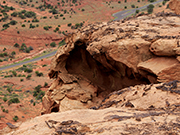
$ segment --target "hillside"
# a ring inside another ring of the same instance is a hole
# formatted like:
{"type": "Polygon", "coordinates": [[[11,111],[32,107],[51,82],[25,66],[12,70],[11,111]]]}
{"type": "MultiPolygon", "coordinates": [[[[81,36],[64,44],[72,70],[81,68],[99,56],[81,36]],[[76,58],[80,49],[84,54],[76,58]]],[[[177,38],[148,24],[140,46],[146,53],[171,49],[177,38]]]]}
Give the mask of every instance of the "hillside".
{"type": "MultiPolygon", "coordinates": [[[[104,34],[112,34],[107,41],[102,38],[102,44],[107,42],[114,36],[112,30],[108,29],[109,25],[115,25],[112,23],[99,23],[102,22],[106,22],[114,20],[113,13],[127,9],[133,9],[151,3],[145,0],[128,0],[122,1],[112,0],[114,1],[94,0],[91,1],[85,0],[60,1],[56,0],[5,0],[0,2],[0,66],[4,66],[29,59],[35,58],[49,53],[60,48],[58,52],[62,51],[60,46],[69,48],[70,47],[75,54],[68,58],[71,62],[77,61],[78,62],[79,55],[77,59],[71,59],[77,52],[75,51],[81,48],[71,48],[68,42],[76,42],[70,40],[76,32],[85,36],[83,40],[89,40],[86,42],[99,42],[98,34],[105,36],[104,34]],[[96,29],[102,29],[101,25],[105,25],[107,28],[105,31],[99,31],[96,29]],[[65,43],[64,39],[68,34],[70,37],[66,39],[67,45],[63,46],[65,43]],[[86,37],[89,32],[94,35],[89,34],[89,36],[96,36],[93,38],[86,37]]],[[[72,109],[72,105],[75,108],[88,108],[100,104],[103,98],[113,91],[132,85],[141,84],[149,84],[152,80],[156,82],[156,79],[135,73],[135,78],[132,74],[137,70],[133,64],[128,69],[127,74],[130,76],[124,80],[122,85],[119,85],[119,83],[116,79],[119,79],[119,72],[114,82],[112,81],[109,65],[104,56],[93,62],[100,62],[105,60],[105,65],[98,67],[100,65],[92,66],[94,71],[83,69],[82,75],[85,72],[90,73],[86,75],[88,80],[82,80],[83,85],[82,88],[75,84],[65,86],[63,89],[70,89],[73,87],[81,92],[75,94],[71,91],[68,95],[66,92],[60,93],[60,97],[54,96],[58,93],[50,91],[58,81],[55,82],[47,76],[54,77],[54,70],[51,66],[55,66],[56,62],[51,63],[52,57],[42,59],[39,61],[1,71],[0,82],[1,86],[0,87],[0,129],[5,128],[7,122],[14,123],[38,116],[42,114],[72,109]],[[59,105],[61,99],[65,99],[60,104],[70,104],[63,107],[59,105]],[[142,80],[135,80],[137,74],[142,80]],[[108,76],[103,72],[108,72],[111,76],[108,76]],[[104,82],[103,77],[107,77],[107,81],[104,82]],[[83,89],[89,89],[88,93],[83,89]],[[102,75],[97,72],[102,71],[102,75]],[[50,94],[54,94],[51,99],[50,94]],[[84,105],[87,101],[89,105],[84,105]],[[92,73],[93,76],[88,76],[92,73]],[[106,91],[107,87],[110,89],[106,91]],[[96,71],[98,76],[96,77],[96,71]],[[49,75],[47,74],[51,71],[49,75]],[[91,80],[94,76],[95,78],[91,80]]],[[[74,75],[64,75],[64,70],[60,78],[67,83],[77,82],[76,76],[74,80],[74,75]]],[[[153,8],[155,13],[163,10],[168,12],[167,3],[159,3],[153,8]]],[[[128,29],[132,25],[128,25],[126,21],[127,29],[122,37],[128,38],[128,33],[135,30],[128,29]]],[[[69,67],[76,67],[80,68],[88,65],[71,65],[70,63],[69,67]]],[[[127,63],[119,64],[123,67],[117,67],[123,70],[127,63]]],[[[82,55],[86,55],[88,53],[82,48],[82,55]]],[[[148,13],[144,10],[139,12],[140,15],[148,13]]],[[[59,61],[57,57],[61,54],[56,54],[55,59],[59,61]]],[[[126,27],[120,23],[120,27],[126,27]]],[[[89,52],[87,58],[91,57],[89,52]]],[[[149,45],[149,42],[143,42],[144,43],[149,45]]],[[[65,55],[71,52],[64,52],[65,55]]],[[[75,73],[79,74],[78,69],[75,73]]],[[[127,73],[124,71],[121,75],[127,73]]],[[[161,15],[160,19],[164,19],[161,15]]],[[[142,26],[143,30],[146,26],[142,26]]],[[[86,63],[86,59],[82,60],[86,63]]],[[[59,83],[57,87],[61,86],[59,83]]],[[[169,81],[170,79],[165,80],[169,81]]]]}
{"type": "Polygon", "coordinates": [[[173,13],[166,13],[162,12],[155,15],[143,15],[129,18],[124,20],[105,23],[94,23],[84,27],[76,32],[69,35],[65,38],[66,45],[60,47],[52,61],[49,77],[54,79],[42,100],[43,107],[42,114],[45,114],[32,119],[30,119],[23,123],[19,122],[14,125],[10,125],[2,130],[2,134],[64,134],[117,134],[133,134],[137,135],[142,134],[179,134],[179,102],[180,84],[178,80],[180,80],[179,45],[180,36],[179,33],[180,17],[173,13]]]}

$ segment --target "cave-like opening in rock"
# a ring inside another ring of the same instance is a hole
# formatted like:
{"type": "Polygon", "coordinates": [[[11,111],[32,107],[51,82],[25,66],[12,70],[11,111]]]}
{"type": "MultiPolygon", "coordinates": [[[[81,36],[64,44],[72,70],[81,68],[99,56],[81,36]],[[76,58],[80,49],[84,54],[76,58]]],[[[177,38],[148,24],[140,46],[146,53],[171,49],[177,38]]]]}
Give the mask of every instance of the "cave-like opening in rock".
{"type": "Polygon", "coordinates": [[[134,73],[132,69],[128,67],[124,64],[120,62],[115,61],[109,58],[107,60],[106,55],[107,54],[93,55],[93,56],[86,50],[86,46],[84,42],[78,40],[75,44],[75,48],[71,51],[66,61],[66,68],[69,74],[80,75],[92,82],[92,84],[98,87],[97,96],[101,94],[103,97],[112,92],[129,86],[132,86],[140,84],[149,84],[150,82],[149,80],[140,74],[136,73],[134,73]]]}

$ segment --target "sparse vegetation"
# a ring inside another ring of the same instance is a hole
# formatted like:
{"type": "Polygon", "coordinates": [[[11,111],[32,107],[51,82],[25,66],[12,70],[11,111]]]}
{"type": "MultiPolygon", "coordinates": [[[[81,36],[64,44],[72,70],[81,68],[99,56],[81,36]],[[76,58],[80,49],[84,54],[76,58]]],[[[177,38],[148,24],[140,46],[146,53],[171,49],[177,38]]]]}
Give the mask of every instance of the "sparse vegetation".
{"type": "Polygon", "coordinates": [[[19,118],[18,117],[18,116],[14,116],[13,119],[16,123],[19,118]]]}
{"type": "Polygon", "coordinates": [[[45,94],[45,92],[41,90],[41,87],[43,86],[39,85],[37,86],[36,86],[33,92],[33,96],[36,97],[37,100],[41,100],[40,99],[42,100],[42,98],[45,94]]]}
{"type": "Polygon", "coordinates": [[[43,76],[43,73],[38,71],[34,72],[37,74],[35,75],[39,77],[43,76]]]}
{"type": "Polygon", "coordinates": [[[13,103],[20,103],[19,99],[16,97],[14,98],[13,98],[8,101],[8,105],[12,104],[13,103]]]}
{"type": "Polygon", "coordinates": [[[51,42],[53,43],[50,43],[51,48],[52,47],[56,47],[56,43],[55,42],[51,42]]]}

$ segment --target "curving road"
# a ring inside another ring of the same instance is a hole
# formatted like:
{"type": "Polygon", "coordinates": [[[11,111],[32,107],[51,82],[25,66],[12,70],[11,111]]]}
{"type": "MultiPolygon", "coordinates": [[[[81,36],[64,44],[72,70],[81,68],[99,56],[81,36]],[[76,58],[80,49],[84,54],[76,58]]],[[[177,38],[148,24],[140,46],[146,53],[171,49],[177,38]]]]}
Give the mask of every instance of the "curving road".
{"type": "MultiPolygon", "coordinates": [[[[137,9],[138,10],[141,10],[147,8],[148,5],[153,4],[153,5],[159,3],[163,1],[164,0],[158,0],[158,1],[151,3],[142,7],[128,10],[121,11],[114,14],[112,15],[116,17],[117,18],[113,20],[121,20],[130,15],[135,13],[137,9]]],[[[0,67],[0,71],[10,68],[11,68],[22,65],[30,63],[36,61],[41,60],[41,59],[49,57],[55,55],[56,51],[52,52],[43,56],[29,60],[28,60],[24,62],[17,63],[10,65],[8,65],[4,67],[0,67]]]]}
{"type": "Polygon", "coordinates": [[[122,11],[118,12],[112,15],[117,18],[113,19],[116,20],[121,20],[130,15],[134,14],[136,11],[136,10],[140,10],[145,9],[151,4],[155,5],[156,4],[164,1],[162,0],[158,0],[158,1],[151,3],[148,4],[139,8],[136,8],[122,11]]]}
{"type": "Polygon", "coordinates": [[[29,60],[23,62],[17,63],[3,67],[0,67],[0,71],[3,70],[10,68],[11,68],[22,65],[30,63],[36,61],[49,57],[55,55],[56,51],[54,51],[50,53],[43,56],[42,56],[29,60]]]}

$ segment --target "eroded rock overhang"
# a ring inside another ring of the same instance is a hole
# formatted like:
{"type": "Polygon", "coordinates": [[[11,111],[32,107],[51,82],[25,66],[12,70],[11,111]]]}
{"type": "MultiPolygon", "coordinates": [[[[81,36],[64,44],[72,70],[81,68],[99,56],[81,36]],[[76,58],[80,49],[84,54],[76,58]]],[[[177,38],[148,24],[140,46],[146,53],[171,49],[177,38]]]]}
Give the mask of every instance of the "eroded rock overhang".
{"type": "Polygon", "coordinates": [[[126,87],[135,85],[170,81],[173,80],[180,80],[179,47],[179,39],[180,35],[179,33],[180,27],[179,27],[180,18],[171,14],[167,14],[164,18],[164,14],[157,14],[157,16],[142,16],[129,20],[119,22],[99,23],[91,24],[66,37],[66,45],[59,48],[51,64],[51,70],[49,74],[49,78],[54,78],[54,82],[46,93],[43,99],[43,109],[42,113],[47,113],[59,111],[64,111],[72,109],[89,108],[100,103],[104,97],[113,91],[119,90],[126,87]],[[172,22],[168,20],[174,20],[172,22]]]}

